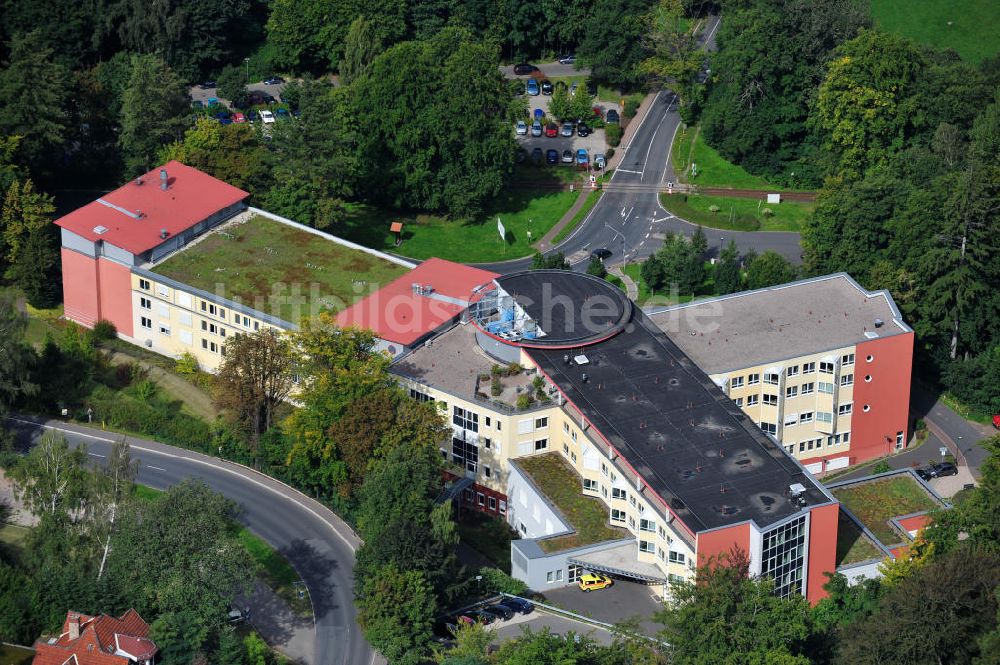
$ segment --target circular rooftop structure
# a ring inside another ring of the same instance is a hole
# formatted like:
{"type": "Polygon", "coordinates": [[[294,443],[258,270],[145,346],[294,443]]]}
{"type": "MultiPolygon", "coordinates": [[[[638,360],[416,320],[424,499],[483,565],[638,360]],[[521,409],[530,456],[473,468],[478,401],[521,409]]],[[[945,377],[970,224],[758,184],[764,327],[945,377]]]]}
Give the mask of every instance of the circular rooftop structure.
{"type": "Polygon", "coordinates": [[[622,291],[604,280],[585,274],[560,270],[533,270],[506,275],[480,287],[473,293],[469,307],[470,320],[482,333],[509,345],[533,348],[565,348],[586,346],[609,338],[622,331],[631,318],[633,304],[622,291]]]}

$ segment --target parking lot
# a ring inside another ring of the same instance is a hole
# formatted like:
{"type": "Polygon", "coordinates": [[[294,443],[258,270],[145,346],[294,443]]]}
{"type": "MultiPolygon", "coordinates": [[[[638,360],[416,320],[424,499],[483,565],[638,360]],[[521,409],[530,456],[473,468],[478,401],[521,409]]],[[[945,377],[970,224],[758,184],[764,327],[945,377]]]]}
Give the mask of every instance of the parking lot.
{"type": "MultiPolygon", "coordinates": [[[[578,149],[585,149],[592,160],[595,154],[607,152],[604,129],[592,129],[592,133],[585,137],[580,137],[574,133],[573,138],[559,136],[552,138],[544,137],[534,137],[530,135],[531,120],[526,120],[530,132],[526,135],[517,136],[519,146],[525,150],[530,155],[533,149],[537,147],[542,149],[543,153],[550,149],[556,149],[562,157],[563,150],[571,150],[575,154],[578,149]]],[[[535,109],[540,109],[547,114],[550,96],[539,95],[537,96],[527,96],[529,104],[529,114],[533,119],[535,109]]],[[[561,130],[562,124],[557,122],[561,130]]],[[[547,123],[543,122],[543,127],[547,123]]]]}
{"type": "MultiPolygon", "coordinates": [[[[271,95],[280,101],[280,95],[285,86],[285,83],[281,83],[269,85],[260,82],[247,85],[247,89],[250,93],[256,91],[271,95]]],[[[192,101],[199,101],[207,105],[209,98],[217,98],[217,89],[213,88],[203,89],[198,86],[193,86],[189,88],[189,96],[192,101]]],[[[226,105],[229,106],[229,100],[219,100],[226,105]]]]}
{"type": "Polygon", "coordinates": [[[653,614],[663,608],[663,604],[650,586],[621,580],[616,580],[614,586],[601,590],[584,593],[575,584],[544,592],[547,603],[602,622],[613,624],[635,616],[640,618],[639,628],[647,635],[653,636],[663,627],[652,620],[653,614]]]}

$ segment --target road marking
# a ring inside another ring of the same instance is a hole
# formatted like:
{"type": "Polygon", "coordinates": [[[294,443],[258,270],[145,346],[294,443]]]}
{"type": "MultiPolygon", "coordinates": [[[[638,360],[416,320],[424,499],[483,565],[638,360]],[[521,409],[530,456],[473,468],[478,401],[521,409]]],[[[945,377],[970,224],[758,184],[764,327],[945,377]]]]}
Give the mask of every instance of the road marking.
{"type": "Polygon", "coordinates": [[[672,148],[681,124],[680,122],[675,126],[675,130],[671,139],[668,149],[665,164],[665,169],[663,179],[661,179],[661,183],[666,181],[667,175],[668,177],[669,166],[671,159],[672,148]]]}
{"type": "Polygon", "coordinates": [[[628,214],[624,216],[626,220],[631,216],[633,211],[634,211],[634,206],[630,208],[628,214]]]}
{"type": "Polygon", "coordinates": [[[623,172],[642,175],[642,171],[630,170],[621,168],[617,168],[615,172],[623,172]]]}
{"type": "Polygon", "coordinates": [[[673,217],[673,214],[669,216],[664,218],[658,219],[653,219],[653,223],[657,223],[667,221],[673,217]]]}
{"type": "Polygon", "coordinates": [[[147,468],[159,471],[166,471],[163,468],[150,465],[147,465],[147,468]]]}
{"type": "MultiPolygon", "coordinates": [[[[642,120],[636,128],[636,132],[633,134],[633,138],[637,136],[643,125],[650,114],[648,111],[644,116],[642,120]]],[[[630,147],[630,144],[623,146],[622,157],[619,161],[619,164],[623,163],[626,154],[630,147]]],[[[650,106],[651,109],[655,104],[661,92],[657,92],[650,106]]],[[[612,176],[611,181],[613,181],[617,174],[622,169],[616,169],[614,174],[612,176]]]]}
{"type": "Polygon", "coordinates": [[[703,47],[707,46],[708,42],[721,23],[721,19],[716,22],[716,24],[705,38],[703,42],[703,47]]]}
{"type": "Polygon", "coordinates": [[[107,456],[94,453],[88,453],[88,455],[99,458],[104,458],[107,456]]]}
{"type": "Polygon", "coordinates": [[[645,236],[646,239],[648,239],[650,235],[650,233],[646,233],[645,236]]]}

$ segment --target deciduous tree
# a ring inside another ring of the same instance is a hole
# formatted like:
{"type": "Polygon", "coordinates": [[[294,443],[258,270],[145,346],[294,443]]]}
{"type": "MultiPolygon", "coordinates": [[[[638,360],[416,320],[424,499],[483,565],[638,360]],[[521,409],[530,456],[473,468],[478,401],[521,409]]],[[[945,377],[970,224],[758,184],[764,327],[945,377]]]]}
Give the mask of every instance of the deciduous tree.
{"type": "Polygon", "coordinates": [[[772,250],[767,250],[753,259],[747,267],[746,280],[747,289],[757,289],[793,281],[796,275],[795,268],[783,256],[772,250]]]}
{"type": "Polygon", "coordinates": [[[400,569],[391,563],[380,570],[367,580],[361,589],[358,598],[358,621],[367,640],[386,657],[391,665],[419,665],[427,655],[436,603],[430,585],[420,572],[400,569]]]}
{"type": "Polygon", "coordinates": [[[67,518],[83,507],[87,494],[87,474],[84,466],[87,459],[86,446],[70,447],[64,435],[53,431],[46,431],[31,450],[10,473],[17,496],[35,516],[48,515],[67,518]]]}
{"type": "Polygon", "coordinates": [[[180,139],[187,122],[184,116],[188,105],[187,90],[181,80],[159,57],[152,55],[137,55],[132,58],[130,75],[122,97],[120,146],[123,154],[127,175],[134,176],[152,168],[154,160],[163,144],[180,139]]]}

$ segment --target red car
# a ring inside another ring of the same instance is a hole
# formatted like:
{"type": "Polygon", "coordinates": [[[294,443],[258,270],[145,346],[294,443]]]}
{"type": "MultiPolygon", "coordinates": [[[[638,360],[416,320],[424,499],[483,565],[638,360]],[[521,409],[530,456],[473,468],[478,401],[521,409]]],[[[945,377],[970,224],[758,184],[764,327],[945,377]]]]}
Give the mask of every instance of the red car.
{"type": "Polygon", "coordinates": [[[237,112],[233,114],[232,119],[234,123],[243,123],[247,122],[246,116],[242,112],[237,112]]]}
{"type": "Polygon", "coordinates": [[[557,124],[553,123],[548,123],[545,128],[545,136],[551,138],[557,137],[559,133],[559,128],[557,124]]]}
{"type": "Polygon", "coordinates": [[[1000,414],[997,414],[992,416],[992,423],[995,428],[1000,429],[1000,414]]]}

